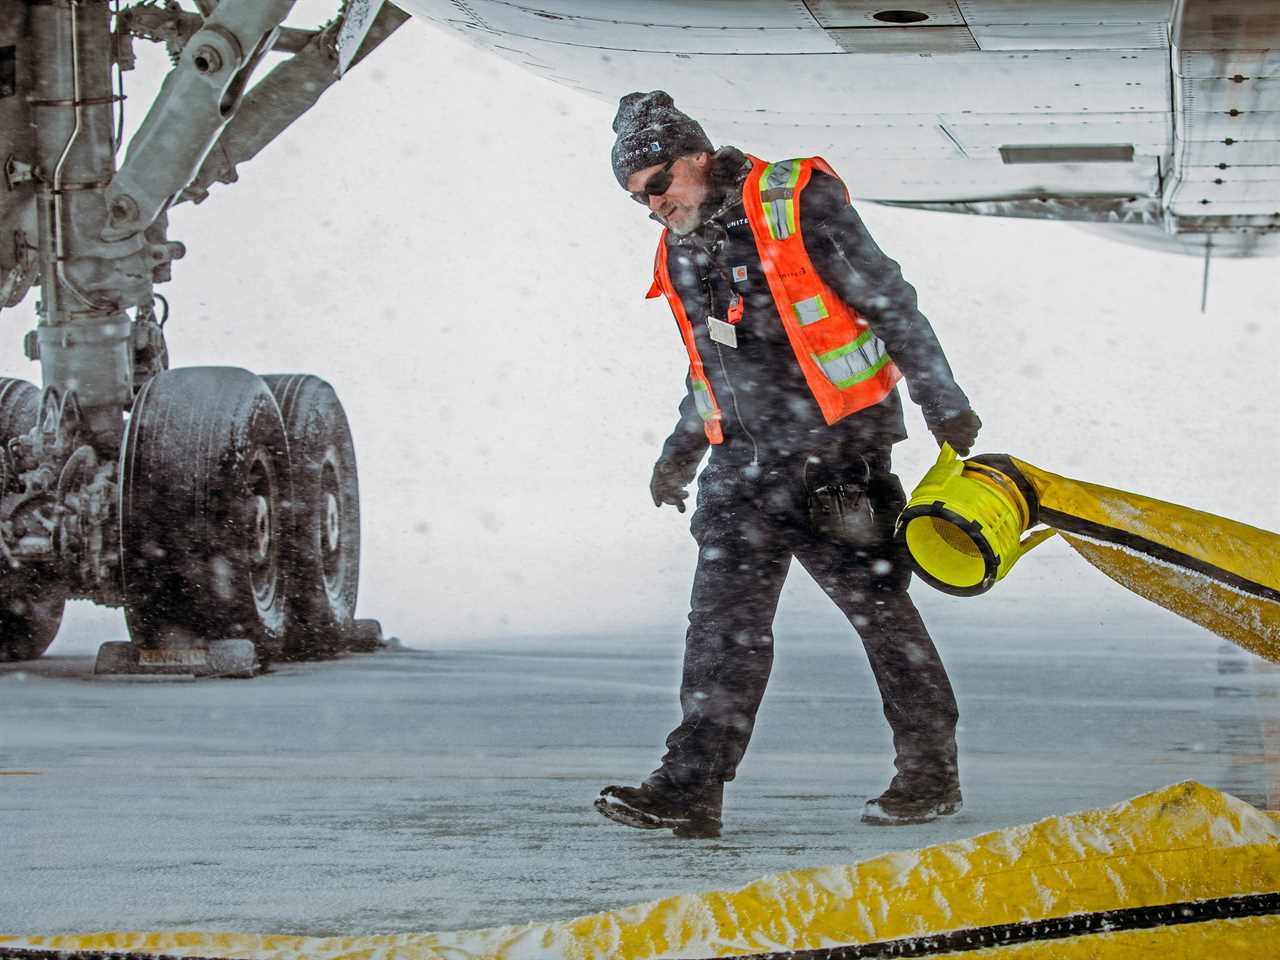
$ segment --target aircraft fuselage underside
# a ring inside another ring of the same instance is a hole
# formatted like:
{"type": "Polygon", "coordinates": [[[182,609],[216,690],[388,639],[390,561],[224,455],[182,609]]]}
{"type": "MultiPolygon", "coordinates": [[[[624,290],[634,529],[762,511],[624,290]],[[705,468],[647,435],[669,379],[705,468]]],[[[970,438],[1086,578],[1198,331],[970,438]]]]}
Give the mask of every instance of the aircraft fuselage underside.
{"type": "Polygon", "coordinates": [[[1280,251],[1280,23],[1269,0],[924,0],[901,5],[861,0],[599,0],[467,0],[403,0],[404,8],[456,31],[473,43],[559,83],[609,100],[635,89],[664,88],[720,142],[729,142],[771,158],[820,153],[834,164],[856,198],[952,212],[1115,224],[1114,238],[1195,253],[1211,241],[1215,253],[1246,256],[1280,251]]]}

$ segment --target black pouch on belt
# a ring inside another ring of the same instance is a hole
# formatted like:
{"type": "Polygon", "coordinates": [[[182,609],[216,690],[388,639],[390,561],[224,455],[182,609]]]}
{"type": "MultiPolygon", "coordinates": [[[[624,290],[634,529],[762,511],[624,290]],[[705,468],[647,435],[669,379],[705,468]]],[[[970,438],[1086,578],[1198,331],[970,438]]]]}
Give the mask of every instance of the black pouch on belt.
{"type": "Polygon", "coordinates": [[[860,463],[851,473],[835,479],[821,478],[816,485],[807,488],[807,509],[811,529],[823,537],[853,546],[868,547],[877,543],[881,538],[869,492],[871,469],[865,458],[859,458],[860,463]]]}

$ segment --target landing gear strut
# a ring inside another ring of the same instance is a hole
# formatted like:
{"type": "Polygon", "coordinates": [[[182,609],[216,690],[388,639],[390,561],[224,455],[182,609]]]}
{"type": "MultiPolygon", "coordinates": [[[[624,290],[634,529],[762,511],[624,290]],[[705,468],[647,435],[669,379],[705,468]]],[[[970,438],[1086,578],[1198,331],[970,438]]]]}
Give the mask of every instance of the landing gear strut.
{"type": "Polygon", "coordinates": [[[354,450],[345,414],[331,386],[301,373],[263,377],[235,367],[170,368],[156,286],[186,249],[167,238],[167,208],[185,199],[204,200],[212,183],[235,181],[235,170],[311,106],[322,91],[406,19],[392,4],[340,4],[340,18],[317,31],[280,31],[294,0],[221,0],[189,12],[177,4],[134,3],[121,9],[107,0],[45,0],[0,6],[0,108],[0,144],[5,188],[0,198],[0,308],[16,305],[39,282],[38,324],[24,341],[28,359],[40,362],[44,386],[0,378],[0,660],[41,656],[57,632],[67,598],[123,607],[131,641],[104,645],[100,668],[245,675],[269,660],[327,655],[377,638],[377,622],[354,620],[360,560],[360,514],[354,450]],[[135,38],[166,41],[176,64],[117,168],[121,122],[113,75],[132,68],[135,38]],[[261,91],[248,84],[255,69],[274,48],[294,54],[274,68],[261,91]]]}

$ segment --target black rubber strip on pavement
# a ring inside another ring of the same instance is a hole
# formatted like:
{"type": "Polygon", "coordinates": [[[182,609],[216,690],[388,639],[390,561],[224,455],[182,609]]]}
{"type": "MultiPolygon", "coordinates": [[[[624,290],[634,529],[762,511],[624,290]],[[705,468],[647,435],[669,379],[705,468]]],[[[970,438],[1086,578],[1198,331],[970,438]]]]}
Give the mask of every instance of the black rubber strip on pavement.
{"type": "Polygon", "coordinates": [[[721,960],[884,960],[958,954],[997,947],[1127,931],[1280,914],[1280,893],[1265,893],[1145,907],[1126,908],[966,929],[937,934],[860,944],[807,950],[733,956],[721,960]]]}
{"type": "MultiPolygon", "coordinates": [[[[717,960],[890,960],[954,954],[1034,942],[1280,914],[1280,892],[1274,892],[1095,912],[972,928],[922,936],[817,949],[730,956],[717,960]]],[[[186,956],[120,951],[68,951],[7,947],[0,945],[0,960],[223,960],[227,958],[186,956]]]]}

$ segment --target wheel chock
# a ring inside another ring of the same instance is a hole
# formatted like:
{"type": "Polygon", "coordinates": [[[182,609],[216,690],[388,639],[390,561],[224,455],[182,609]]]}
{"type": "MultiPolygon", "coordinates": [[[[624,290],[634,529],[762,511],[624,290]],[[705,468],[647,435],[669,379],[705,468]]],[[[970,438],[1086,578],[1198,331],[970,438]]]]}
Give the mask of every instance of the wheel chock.
{"type": "Polygon", "coordinates": [[[209,642],[207,655],[208,673],[203,675],[217,677],[250,679],[254,677],[257,664],[256,651],[253,642],[247,639],[225,639],[209,642]]]}
{"type": "Polygon", "coordinates": [[[347,649],[356,652],[372,652],[383,646],[385,642],[380,621],[373,619],[355,619],[352,624],[347,643],[347,649]]]}
{"type": "Polygon", "coordinates": [[[136,673],[139,662],[139,650],[132,643],[125,641],[112,641],[101,644],[97,656],[94,669],[94,675],[122,675],[136,673]]]}
{"type": "Polygon", "coordinates": [[[198,677],[253,678],[258,662],[253,642],[245,638],[210,640],[206,644],[183,643],[144,648],[125,641],[106,642],[100,646],[94,669],[94,675],[103,678],[191,680],[198,677]]]}

